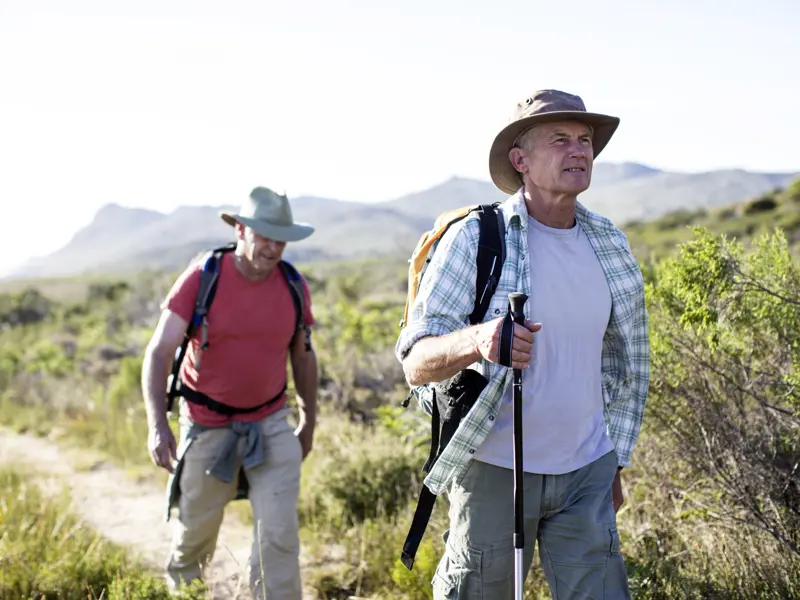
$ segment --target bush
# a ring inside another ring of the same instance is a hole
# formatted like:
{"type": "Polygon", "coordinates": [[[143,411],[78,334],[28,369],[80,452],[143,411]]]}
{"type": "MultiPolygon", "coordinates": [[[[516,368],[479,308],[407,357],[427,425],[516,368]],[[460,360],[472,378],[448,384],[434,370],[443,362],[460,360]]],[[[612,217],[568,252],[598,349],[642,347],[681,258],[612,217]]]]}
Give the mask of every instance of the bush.
{"type": "Polygon", "coordinates": [[[686,500],[709,519],[731,523],[773,537],[782,555],[800,559],[800,479],[796,473],[800,457],[800,387],[800,269],[790,256],[782,231],[758,240],[752,253],[745,256],[741,245],[697,229],[697,238],[679,248],[679,255],[660,264],[655,283],[647,284],[651,318],[653,374],[648,417],[656,421],[670,440],[674,465],[687,465],[682,483],[686,500]]]}
{"type": "Polygon", "coordinates": [[[750,215],[759,213],[772,211],[778,207],[778,202],[774,196],[770,195],[766,195],[748,202],[744,204],[742,210],[744,215],[750,215]]]}
{"type": "Polygon", "coordinates": [[[737,215],[737,210],[733,207],[725,207],[718,210],[714,215],[716,219],[721,220],[729,220],[735,218],[737,215]]]}
{"type": "Polygon", "coordinates": [[[790,184],[786,191],[786,200],[793,202],[800,203],[800,179],[796,179],[792,184],[790,184]]]}
{"type": "Polygon", "coordinates": [[[41,322],[50,316],[55,304],[47,298],[36,288],[29,288],[17,294],[7,294],[0,296],[0,325],[7,325],[13,327],[41,322]]]}
{"type": "Polygon", "coordinates": [[[656,223],[659,230],[664,230],[675,229],[687,226],[695,222],[707,214],[706,210],[701,208],[692,210],[688,209],[679,209],[668,213],[662,216],[656,223]]]}
{"type": "Polygon", "coordinates": [[[365,431],[366,426],[338,419],[334,421],[320,422],[318,439],[315,443],[314,462],[303,471],[304,483],[300,505],[301,517],[304,522],[314,522],[330,524],[335,528],[347,527],[370,519],[380,518],[393,519],[418,495],[422,481],[422,467],[428,449],[410,445],[381,426],[371,426],[365,431]]]}

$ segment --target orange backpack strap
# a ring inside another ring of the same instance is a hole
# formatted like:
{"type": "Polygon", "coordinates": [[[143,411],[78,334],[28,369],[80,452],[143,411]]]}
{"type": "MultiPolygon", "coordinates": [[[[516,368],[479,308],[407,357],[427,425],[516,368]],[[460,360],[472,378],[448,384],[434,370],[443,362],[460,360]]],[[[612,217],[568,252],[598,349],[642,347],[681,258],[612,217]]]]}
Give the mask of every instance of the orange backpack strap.
{"type": "Polygon", "coordinates": [[[473,212],[478,212],[480,219],[480,234],[477,259],[478,273],[474,312],[470,316],[470,322],[474,324],[482,320],[498,282],[505,255],[505,226],[503,218],[499,211],[499,203],[487,205],[475,205],[463,207],[442,213],[437,217],[432,228],[421,236],[409,261],[407,297],[403,317],[400,323],[401,328],[408,323],[409,310],[416,298],[425,269],[432,258],[431,249],[445,234],[451,225],[463,219],[473,212]]]}

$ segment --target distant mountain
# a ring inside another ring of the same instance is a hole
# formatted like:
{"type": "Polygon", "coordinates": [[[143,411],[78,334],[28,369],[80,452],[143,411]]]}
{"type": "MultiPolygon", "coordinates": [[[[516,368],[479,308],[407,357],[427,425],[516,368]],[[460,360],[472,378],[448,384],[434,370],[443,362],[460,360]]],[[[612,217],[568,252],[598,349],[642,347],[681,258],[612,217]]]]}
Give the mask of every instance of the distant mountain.
{"type": "Polygon", "coordinates": [[[625,180],[642,179],[652,175],[659,175],[662,171],[642,164],[629,162],[624,163],[600,164],[596,165],[593,171],[592,182],[592,187],[602,186],[610,184],[614,184],[625,180]]]}
{"type": "Polygon", "coordinates": [[[800,173],[757,173],[740,170],[721,170],[694,174],[667,172],[641,172],[636,176],[624,178],[604,185],[593,185],[579,198],[586,206],[610,218],[619,225],[632,220],[648,220],[682,208],[710,207],[735,202],[760,195],[776,188],[783,188],[799,177],[800,173]]]}
{"type": "MultiPolygon", "coordinates": [[[[235,206],[183,206],[168,214],[142,209],[130,209],[112,203],[100,209],[90,224],[76,233],[64,247],[49,256],[30,260],[12,273],[11,278],[33,278],[99,272],[125,272],[147,269],[182,269],[200,250],[233,240],[233,230],[218,218],[218,212],[235,206]]],[[[419,237],[441,212],[465,205],[501,201],[507,197],[490,182],[454,177],[436,186],[389,201],[374,203],[356,203],[327,198],[306,196],[291,199],[294,218],[298,221],[312,223],[317,229],[312,238],[287,246],[286,258],[296,261],[313,261],[387,255],[408,255],[419,237]]],[[[676,209],[711,206],[741,201],[787,185],[799,177],[800,173],[761,173],[733,170],[692,173],[667,172],[636,163],[607,164],[599,162],[594,168],[591,188],[578,199],[587,206],[607,216],[621,226],[629,221],[652,219],[676,209]]]]}

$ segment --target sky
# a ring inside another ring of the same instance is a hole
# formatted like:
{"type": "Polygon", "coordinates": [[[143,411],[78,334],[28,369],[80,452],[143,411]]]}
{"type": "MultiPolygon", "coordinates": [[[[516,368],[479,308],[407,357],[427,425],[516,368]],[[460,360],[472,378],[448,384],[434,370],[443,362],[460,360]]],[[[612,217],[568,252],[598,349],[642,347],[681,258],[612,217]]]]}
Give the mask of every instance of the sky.
{"type": "Polygon", "coordinates": [[[185,204],[239,204],[254,186],[264,185],[291,197],[308,194],[362,202],[387,200],[461,176],[488,180],[488,151],[494,135],[507,123],[515,103],[538,89],[555,88],[582,96],[589,110],[620,116],[620,127],[598,162],[636,161],[662,169],[688,171],[733,168],[766,171],[800,171],[800,62],[800,3],[795,0],[629,0],[549,2],[538,0],[378,0],[217,0],[0,0],[0,260],[0,274],[31,256],[45,255],[61,247],[108,202],[169,212],[185,204]]]}

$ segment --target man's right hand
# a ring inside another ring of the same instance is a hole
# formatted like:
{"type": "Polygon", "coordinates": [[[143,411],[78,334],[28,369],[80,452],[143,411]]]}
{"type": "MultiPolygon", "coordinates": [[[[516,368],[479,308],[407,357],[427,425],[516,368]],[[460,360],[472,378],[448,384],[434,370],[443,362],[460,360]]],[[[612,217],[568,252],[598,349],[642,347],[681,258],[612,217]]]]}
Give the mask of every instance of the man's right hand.
{"type": "Polygon", "coordinates": [[[153,463],[157,466],[166,469],[169,473],[173,473],[172,459],[177,459],[177,450],[175,437],[166,418],[149,427],[148,446],[149,453],[153,463]]]}
{"type": "MultiPolygon", "coordinates": [[[[526,319],[524,325],[514,323],[514,334],[512,348],[512,369],[528,369],[532,355],[534,340],[534,333],[539,331],[543,325],[539,323],[534,323],[526,319]]],[[[499,363],[502,330],[504,317],[499,317],[478,326],[477,336],[477,343],[478,351],[484,359],[494,363],[499,363]]]]}

